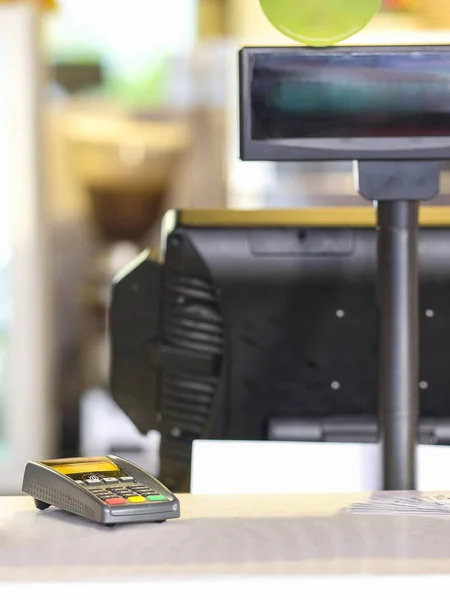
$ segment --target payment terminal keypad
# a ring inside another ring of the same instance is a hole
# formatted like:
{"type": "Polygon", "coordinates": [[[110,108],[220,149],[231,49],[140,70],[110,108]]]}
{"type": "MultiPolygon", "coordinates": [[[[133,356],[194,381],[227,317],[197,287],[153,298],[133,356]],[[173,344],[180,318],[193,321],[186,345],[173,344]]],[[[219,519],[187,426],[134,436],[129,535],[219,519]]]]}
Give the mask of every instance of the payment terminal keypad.
{"type": "MultiPolygon", "coordinates": [[[[99,487],[97,482],[94,487],[90,487],[90,490],[95,496],[108,505],[119,505],[127,502],[133,504],[147,502],[161,502],[166,500],[166,497],[148,485],[140,483],[131,477],[122,477],[121,480],[126,480],[123,483],[115,478],[105,477],[99,481],[105,485],[99,487]]],[[[78,484],[84,486],[92,486],[92,473],[85,479],[77,480],[78,484]]]]}

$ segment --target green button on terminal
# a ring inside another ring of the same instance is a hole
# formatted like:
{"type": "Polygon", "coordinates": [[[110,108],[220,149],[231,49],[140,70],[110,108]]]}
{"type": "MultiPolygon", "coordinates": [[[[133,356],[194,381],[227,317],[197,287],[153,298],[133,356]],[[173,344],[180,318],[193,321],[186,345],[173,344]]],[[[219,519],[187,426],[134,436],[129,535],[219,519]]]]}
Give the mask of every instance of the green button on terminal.
{"type": "Polygon", "coordinates": [[[161,495],[149,495],[151,496],[147,496],[147,500],[150,501],[165,501],[166,499],[166,497],[161,495]]]}

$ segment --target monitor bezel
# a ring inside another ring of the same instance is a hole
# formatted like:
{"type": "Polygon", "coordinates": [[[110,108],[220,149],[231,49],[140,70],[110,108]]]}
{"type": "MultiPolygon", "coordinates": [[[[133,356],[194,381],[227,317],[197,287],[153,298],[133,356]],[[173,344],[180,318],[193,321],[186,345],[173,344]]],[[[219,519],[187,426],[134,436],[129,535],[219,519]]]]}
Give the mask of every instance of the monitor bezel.
{"type": "Polygon", "coordinates": [[[429,52],[447,55],[450,63],[450,45],[431,45],[403,46],[334,46],[325,48],[293,47],[245,47],[239,51],[239,90],[240,120],[239,124],[240,136],[240,158],[245,161],[269,161],[278,162],[303,161],[387,160],[450,160],[450,137],[390,138],[349,138],[345,140],[333,138],[308,138],[296,140],[256,140],[252,138],[251,124],[252,120],[251,96],[252,62],[256,56],[280,54],[297,55],[321,55],[335,53],[344,54],[366,53],[386,54],[412,52],[429,52]]]}

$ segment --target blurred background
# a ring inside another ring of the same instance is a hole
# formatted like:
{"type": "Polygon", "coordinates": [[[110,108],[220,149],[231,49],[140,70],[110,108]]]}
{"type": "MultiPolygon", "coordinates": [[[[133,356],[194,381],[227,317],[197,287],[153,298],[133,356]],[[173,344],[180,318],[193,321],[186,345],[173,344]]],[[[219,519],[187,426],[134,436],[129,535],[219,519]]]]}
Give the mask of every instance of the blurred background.
{"type": "MultiPolygon", "coordinates": [[[[162,215],[170,208],[203,207],[255,208],[364,203],[354,194],[351,164],[277,164],[239,163],[237,149],[237,49],[244,44],[291,44],[268,24],[255,0],[59,0],[58,4],[35,2],[0,2],[0,207],[1,211],[0,270],[0,493],[16,493],[20,488],[24,461],[48,457],[120,453],[157,473],[158,439],[156,432],[142,437],[109,398],[107,387],[108,348],[105,323],[112,277],[145,247],[158,247],[162,215]]],[[[351,40],[354,44],[450,43],[450,3],[446,0],[386,0],[382,12],[366,30],[351,40]]],[[[442,193],[435,203],[448,203],[450,189],[444,176],[442,193]]]]}

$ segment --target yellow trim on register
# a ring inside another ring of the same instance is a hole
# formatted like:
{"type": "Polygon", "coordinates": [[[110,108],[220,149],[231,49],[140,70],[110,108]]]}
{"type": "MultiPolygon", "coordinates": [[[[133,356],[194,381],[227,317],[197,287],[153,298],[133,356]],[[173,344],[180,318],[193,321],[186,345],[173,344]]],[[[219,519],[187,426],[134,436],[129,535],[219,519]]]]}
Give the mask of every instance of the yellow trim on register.
{"type": "MultiPolygon", "coordinates": [[[[190,209],[179,211],[177,217],[178,225],[205,227],[287,227],[291,226],[328,227],[374,227],[376,223],[376,209],[370,207],[345,207],[333,208],[329,207],[276,210],[272,209],[262,210],[190,209]]],[[[422,205],[420,212],[420,222],[422,227],[450,227],[450,206],[430,206],[422,205]]]]}

